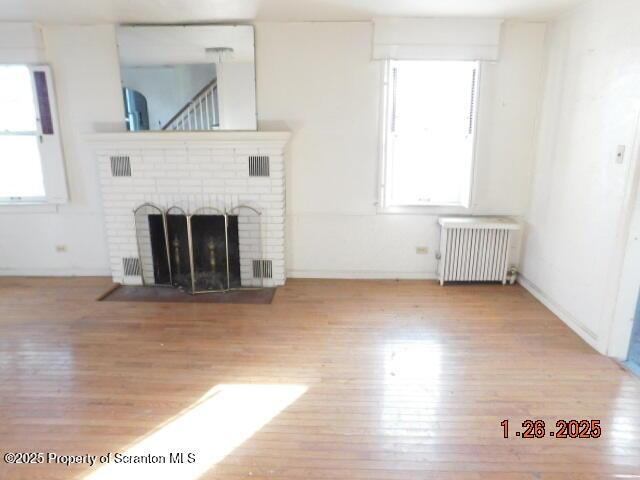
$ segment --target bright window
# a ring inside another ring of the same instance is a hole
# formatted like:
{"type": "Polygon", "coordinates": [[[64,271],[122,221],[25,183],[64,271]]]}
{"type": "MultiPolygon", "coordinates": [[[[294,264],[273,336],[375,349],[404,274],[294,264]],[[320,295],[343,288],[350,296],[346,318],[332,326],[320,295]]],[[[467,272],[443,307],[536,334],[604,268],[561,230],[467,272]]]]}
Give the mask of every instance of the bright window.
{"type": "Polygon", "coordinates": [[[44,66],[37,67],[24,65],[0,65],[0,202],[9,203],[52,201],[66,201],[66,184],[57,124],[53,107],[53,95],[48,68],[44,66]]]}
{"type": "Polygon", "coordinates": [[[384,205],[389,207],[408,206],[469,206],[471,193],[475,132],[475,119],[478,84],[478,63],[465,61],[390,61],[385,99],[385,126],[382,189],[384,205]]]}

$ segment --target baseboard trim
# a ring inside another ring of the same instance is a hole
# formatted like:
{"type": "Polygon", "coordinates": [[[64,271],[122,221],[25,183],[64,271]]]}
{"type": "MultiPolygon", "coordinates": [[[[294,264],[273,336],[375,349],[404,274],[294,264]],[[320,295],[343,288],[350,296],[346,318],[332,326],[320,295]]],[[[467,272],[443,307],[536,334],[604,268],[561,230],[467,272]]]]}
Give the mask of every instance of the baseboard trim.
{"type": "Polygon", "coordinates": [[[45,277],[80,277],[84,276],[88,277],[92,276],[111,277],[111,271],[107,269],[57,269],[53,268],[49,269],[22,269],[0,268],[0,276],[45,277]]]}
{"type": "Polygon", "coordinates": [[[379,280],[399,279],[400,280],[434,280],[438,278],[435,272],[407,272],[385,271],[351,270],[308,270],[288,269],[287,274],[288,278],[306,278],[329,279],[356,279],[379,280]]]}
{"type": "Polygon", "coordinates": [[[571,314],[562,307],[538,286],[529,280],[520,273],[518,276],[518,283],[530,293],[547,308],[559,318],[587,343],[601,354],[607,354],[599,349],[598,340],[597,334],[584,326],[571,314]]]}

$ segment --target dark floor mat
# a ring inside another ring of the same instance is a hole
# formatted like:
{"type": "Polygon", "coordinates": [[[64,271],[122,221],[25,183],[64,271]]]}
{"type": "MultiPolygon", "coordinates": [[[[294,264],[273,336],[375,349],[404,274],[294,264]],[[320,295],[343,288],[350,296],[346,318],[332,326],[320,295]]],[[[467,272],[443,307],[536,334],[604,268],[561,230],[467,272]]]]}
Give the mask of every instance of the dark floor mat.
{"type": "Polygon", "coordinates": [[[271,304],[276,291],[276,288],[249,289],[245,290],[237,290],[221,293],[211,293],[191,295],[180,290],[168,287],[121,286],[117,286],[108,292],[98,300],[103,301],[136,302],[177,303],[213,303],[236,304],[271,304]]]}

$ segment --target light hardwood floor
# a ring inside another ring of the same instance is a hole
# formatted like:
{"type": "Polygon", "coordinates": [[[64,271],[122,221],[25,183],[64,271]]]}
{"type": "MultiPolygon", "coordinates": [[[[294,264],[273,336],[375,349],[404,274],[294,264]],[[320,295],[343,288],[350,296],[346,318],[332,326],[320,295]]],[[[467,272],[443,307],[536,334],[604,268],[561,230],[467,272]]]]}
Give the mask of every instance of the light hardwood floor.
{"type": "Polygon", "coordinates": [[[609,359],[596,353],[522,288],[495,286],[439,286],[432,282],[290,280],[277,294],[273,305],[167,304],[95,302],[111,283],[103,278],[47,279],[0,279],[0,448],[3,452],[50,452],[73,455],[124,452],[153,453],[144,449],[176,450],[181,444],[198,453],[195,464],[167,465],[161,470],[108,470],[114,466],[8,465],[0,460],[0,479],[112,478],[117,479],[345,479],[400,480],[431,479],[541,479],[640,478],[640,381],[609,359]],[[514,434],[524,419],[543,419],[553,431],[557,419],[601,419],[603,433],[600,439],[521,439],[514,434]],[[512,437],[504,440],[501,420],[510,419],[512,437]]]}

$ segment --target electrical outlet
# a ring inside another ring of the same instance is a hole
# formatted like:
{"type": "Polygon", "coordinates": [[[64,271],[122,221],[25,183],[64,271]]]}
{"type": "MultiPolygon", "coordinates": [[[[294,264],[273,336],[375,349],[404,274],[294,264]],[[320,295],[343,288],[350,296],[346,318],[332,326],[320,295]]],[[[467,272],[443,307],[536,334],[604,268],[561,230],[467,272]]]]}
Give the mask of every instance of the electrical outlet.
{"type": "Polygon", "coordinates": [[[429,248],[427,247],[416,247],[416,254],[423,255],[427,255],[429,252],[429,248]]]}
{"type": "Polygon", "coordinates": [[[69,250],[68,249],[67,245],[56,245],[55,250],[59,253],[65,253],[69,250]]]}

